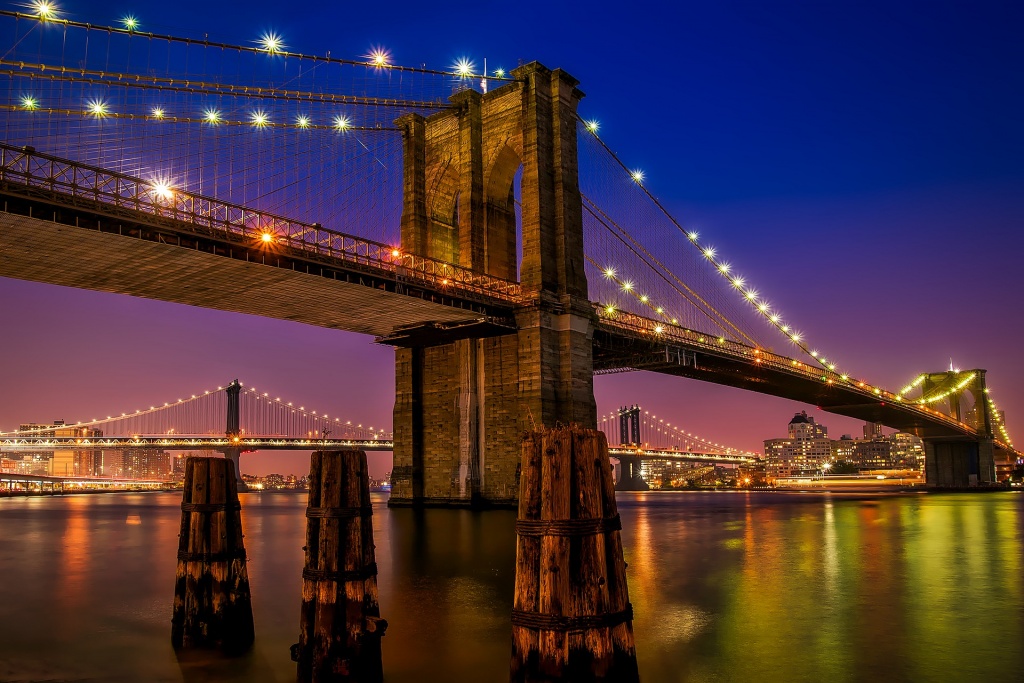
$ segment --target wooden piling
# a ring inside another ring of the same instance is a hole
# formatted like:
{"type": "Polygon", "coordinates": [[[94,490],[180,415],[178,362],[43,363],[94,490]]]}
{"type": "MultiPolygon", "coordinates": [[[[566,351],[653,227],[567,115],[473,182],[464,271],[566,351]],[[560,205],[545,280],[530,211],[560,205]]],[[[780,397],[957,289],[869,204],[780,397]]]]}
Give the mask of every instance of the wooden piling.
{"type": "Polygon", "coordinates": [[[253,644],[254,628],[237,489],[231,462],[222,458],[205,458],[189,457],[186,462],[172,622],[172,645],[176,648],[208,647],[221,649],[231,654],[243,652],[253,644]]]}
{"type": "Polygon", "coordinates": [[[379,683],[383,680],[381,640],[388,622],[380,618],[366,455],[361,451],[313,452],[310,466],[306,541],[299,643],[293,646],[292,655],[297,664],[297,683],[379,683]]]}
{"type": "Polygon", "coordinates": [[[629,603],[613,479],[604,433],[573,426],[531,432],[523,438],[517,540],[516,576],[512,621],[511,683],[598,682],[635,683],[639,681],[632,625],[632,607],[629,603]]]}

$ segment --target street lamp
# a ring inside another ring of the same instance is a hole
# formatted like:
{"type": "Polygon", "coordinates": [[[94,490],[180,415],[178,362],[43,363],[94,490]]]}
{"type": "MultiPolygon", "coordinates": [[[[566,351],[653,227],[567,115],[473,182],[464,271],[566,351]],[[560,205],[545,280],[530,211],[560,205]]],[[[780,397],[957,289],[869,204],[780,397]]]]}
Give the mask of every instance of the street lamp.
{"type": "Polygon", "coordinates": [[[830,470],[832,466],[832,462],[824,462],[821,467],[822,471],[822,480],[827,474],[828,470],[830,470]]]}

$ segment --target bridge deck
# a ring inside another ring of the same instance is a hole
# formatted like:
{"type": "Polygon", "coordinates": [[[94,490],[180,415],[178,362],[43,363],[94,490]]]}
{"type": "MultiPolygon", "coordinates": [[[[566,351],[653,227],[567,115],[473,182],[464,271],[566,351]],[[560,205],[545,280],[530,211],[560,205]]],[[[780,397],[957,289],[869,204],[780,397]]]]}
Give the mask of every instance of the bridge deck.
{"type": "Polygon", "coordinates": [[[633,316],[628,320],[602,319],[595,338],[594,361],[596,370],[639,369],[705,381],[813,404],[825,411],[867,421],[875,422],[922,437],[971,440],[977,438],[973,428],[935,411],[925,410],[913,404],[900,402],[890,393],[845,378],[841,375],[765,351],[730,342],[720,343],[717,339],[686,330],[668,329],[656,336],[647,326],[656,322],[633,316]]]}
{"type": "Polygon", "coordinates": [[[203,251],[106,232],[85,229],[9,213],[0,213],[0,276],[129,295],[227,311],[250,314],[381,336],[392,333],[397,327],[428,322],[468,323],[481,317],[481,313],[412,296],[396,294],[370,276],[353,282],[301,271],[211,254],[203,251]]]}
{"type": "MultiPolygon", "coordinates": [[[[517,284],[409,254],[392,253],[389,247],[182,192],[168,208],[138,179],[0,144],[0,201],[0,276],[117,293],[300,322],[394,339],[397,333],[409,343],[437,343],[439,336],[430,326],[439,323],[458,327],[460,336],[485,336],[513,331],[512,309],[520,300],[517,284]],[[248,221],[256,215],[256,226],[286,224],[285,234],[270,245],[262,244],[248,221]],[[346,241],[362,245],[364,252],[345,250],[346,241]],[[403,327],[421,330],[414,334],[403,332],[403,327]]],[[[703,380],[815,404],[829,412],[881,423],[922,437],[976,440],[976,430],[934,410],[900,402],[896,396],[817,367],[730,341],[707,339],[699,332],[672,327],[663,330],[657,321],[630,315],[628,320],[601,319],[594,344],[595,369],[641,369],[703,380]]]]}

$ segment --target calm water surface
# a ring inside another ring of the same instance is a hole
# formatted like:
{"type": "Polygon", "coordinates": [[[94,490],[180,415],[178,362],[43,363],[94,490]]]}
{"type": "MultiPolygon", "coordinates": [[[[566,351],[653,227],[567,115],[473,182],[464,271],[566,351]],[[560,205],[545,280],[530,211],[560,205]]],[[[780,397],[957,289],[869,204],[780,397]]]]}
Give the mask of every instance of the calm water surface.
{"type": "MultiPolygon", "coordinates": [[[[644,683],[714,682],[977,681],[1024,681],[1024,494],[857,496],[761,493],[654,493],[619,495],[640,671],[644,683]]],[[[168,643],[181,496],[170,494],[99,495],[0,500],[0,681],[292,681],[295,675],[288,648],[298,636],[305,496],[261,493],[241,497],[258,642],[250,655],[233,661],[206,654],[179,660],[168,643]]],[[[383,643],[387,683],[507,682],[514,559],[514,513],[494,512],[388,510],[381,496],[373,509],[382,614],[391,623],[383,643]]]]}

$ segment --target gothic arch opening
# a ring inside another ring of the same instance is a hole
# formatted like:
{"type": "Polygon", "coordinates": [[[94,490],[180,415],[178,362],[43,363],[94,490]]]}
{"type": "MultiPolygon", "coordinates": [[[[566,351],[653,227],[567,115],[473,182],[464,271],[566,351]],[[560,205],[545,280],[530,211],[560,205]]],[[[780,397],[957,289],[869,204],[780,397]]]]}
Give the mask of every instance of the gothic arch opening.
{"type": "Polygon", "coordinates": [[[522,162],[518,154],[509,146],[504,146],[497,155],[488,173],[485,188],[485,209],[486,271],[495,276],[518,281],[522,254],[522,223],[519,202],[522,171],[522,162]]]}
{"type": "Polygon", "coordinates": [[[446,165],[429,186],[428,197],[427,256],[451,263],[459,263],[459,176],[453,165],[446,165]]]}

